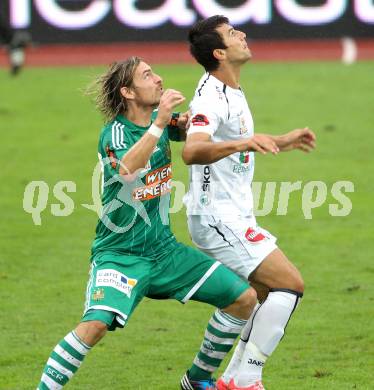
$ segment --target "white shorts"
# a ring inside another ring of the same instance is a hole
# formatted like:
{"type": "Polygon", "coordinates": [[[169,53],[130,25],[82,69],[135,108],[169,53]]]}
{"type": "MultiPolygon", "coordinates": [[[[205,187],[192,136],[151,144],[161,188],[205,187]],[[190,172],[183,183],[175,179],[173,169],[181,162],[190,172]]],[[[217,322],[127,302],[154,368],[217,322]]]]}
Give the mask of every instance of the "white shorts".
{"type": "Polygon", "coordinates": [[[276,238],[267,231],[255,224],[251,218],[237,217],[234,219],[227,217],[215,217],[208,215],[189,215],[187,220],[190,234],[193,242],[198,248],[210,256],[222,263],[244,279],[247,280],[249,276],[270,253],[277,248],[276,242],[276,238]]]}

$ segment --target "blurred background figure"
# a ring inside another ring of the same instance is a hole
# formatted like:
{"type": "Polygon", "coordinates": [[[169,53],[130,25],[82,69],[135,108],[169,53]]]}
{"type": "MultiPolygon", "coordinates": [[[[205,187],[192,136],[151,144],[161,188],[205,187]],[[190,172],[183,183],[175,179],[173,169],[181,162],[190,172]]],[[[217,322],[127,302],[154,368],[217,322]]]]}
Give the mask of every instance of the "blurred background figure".
{"type": "Polygon", "coordinates": [[[10,71],[13,76],[17,75],[22,68],[25,62],[25,47],[31,43],[31,36],[28,32],[24,31],[20,31],[12,29],[3,19],[0,14],[0,41],[5,44],[7,49],[10,67],[10,71]]]}

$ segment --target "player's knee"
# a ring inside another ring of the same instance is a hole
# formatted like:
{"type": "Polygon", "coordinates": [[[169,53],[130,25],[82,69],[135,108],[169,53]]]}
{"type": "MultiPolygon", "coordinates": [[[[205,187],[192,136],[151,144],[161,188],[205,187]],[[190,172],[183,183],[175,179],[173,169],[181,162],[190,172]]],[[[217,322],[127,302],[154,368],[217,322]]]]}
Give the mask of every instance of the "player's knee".
{"type": "Polygon", "coordinates": [[[238,298],[236,302],[242,318],[249,318],[249,316],[255,306],[257,302],[257,294],[255,289],[251,287],[250,287],[240,296],[238,298]]]}
{"type": "Polygon", "coordinates": [[[248,319],[257,301],[257,295],[255,290],[251,287],[245,291],[230,305],[222,309],[225,312],[235,317],[240,318],[244,320],[248,319]]]}
{"type": "Polygon", "coordinates": [[[288,278],[286,278],[286,284],[287,284],[286,288],[287,288],[301,294],[304,293],[305,286],[304,285],[304,281],[299,271],[295,268],[293,272],[290,272],[288,278]]]}
{"type": "Polygon", "coordinates": [[[93,334],[97,335],[98,336],[104,336],[107,330],[107,326],[104,322],[100,321],[90,321],[89,324],[93,334]]]}
{"type": "Polygon", "coordinates": [[[107,331],[107,325],[101,321],[94,320],[92,321],[81,322],[76,329],[76,333],[82,341],[90,346],[93,346],[99,341],[103,338],[107,331]]]}
{"type": "Polygon", "coordinates": [[[299,293],[304,293],[305,287],[303,278],[300,276],[299,276],[295,278],[294,279],[292,283],[292,287],[291,289],[299,293]]]}

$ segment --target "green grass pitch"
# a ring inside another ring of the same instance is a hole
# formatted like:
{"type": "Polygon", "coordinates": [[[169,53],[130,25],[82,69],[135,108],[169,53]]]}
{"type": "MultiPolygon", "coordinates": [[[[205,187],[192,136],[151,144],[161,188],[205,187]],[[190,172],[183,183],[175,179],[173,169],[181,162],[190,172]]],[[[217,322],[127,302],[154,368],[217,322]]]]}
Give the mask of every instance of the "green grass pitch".
{"type": "MultiPolygon", "coordinates": [[[[309,126],[317,133],[318,149],[310,155],[297,152],[275,156],[259,156],[256,161],[255,181],[277,181],[276,201],[280,182],[319,181],[326,183],[328,195],[324,204],[312,211],[313,219],[305,219],[302,210],[302,191],[291,193],[287,215],[277,215],[275,206],[268,216],[258,218],[259,223],[277,236],[279,245],[302,272],[306,285],[305,298],[288,326],[286,336],[268,362],[264,372],[264,384],[268,390],[298,389],[372,389],[374,385],[374,272],[373,185],[374,62],[366,62],[347,67],[338,63],[250,64],[242,70],[242,84],[254,115],[257,132],[281,133],[296,127],[309,126]],[[337,203],[331,194],[332,183],[342,180],[354,182],[355,192],[346,194],[352,201],[353,211],[346,217],[331,217],[328,204],[337,203]]],[[[94,234],[97,215],[80,205],[91,202],[91,174],[97,160],[97,142],[102,120],[81,91],[90,80],[104,68],[84,68],[26,69],[19,77],[11,79],[3,68],[0,73],[1,184],[0,198],[1,216],[0,245],[0,390],[34,390],[50,351],[60,339],[79,322],[82,310],[88,270],[89,247],[94,234]],[[48,206],[41,214],[41,226],[35,226],[30,215],[22,208],[25,185],[34,180],[44,180],[49,186],[48,206]],[[53,186],[62,179],[76,182],[76,192],[69,194],[75,205],[73,213],[66,218],[51,215],[51,204],[58,203],[53,194],[53,186]]],[[[213,311],[213,307],[191,302],[184,306],[176,302],[145,299],[135,312],[125,329],[109,334],[88,356],[81,369],[67,387],[80,390],[159,389],[177,389],[180,377],[190,365],[199,347],[207,321],[213,311]]],[[[189,100],[201,71],[197,65],[155,66],[163,77],[165,86],[181,90],[189,100]]],[[[189,243],[184,209],[172,216],[173,230],[181,241],[189,243]]],[[[173,144],[174,179],[187,183],[187,170],[180,158],[181,145],[173,144]]]]}

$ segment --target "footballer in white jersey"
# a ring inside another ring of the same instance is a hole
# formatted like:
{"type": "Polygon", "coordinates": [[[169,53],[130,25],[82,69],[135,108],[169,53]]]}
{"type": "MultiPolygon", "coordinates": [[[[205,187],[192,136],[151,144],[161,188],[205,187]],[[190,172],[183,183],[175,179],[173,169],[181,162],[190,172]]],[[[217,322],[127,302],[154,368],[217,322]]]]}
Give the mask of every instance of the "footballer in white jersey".
{"type": "MultiPolygon", "coordinates": [[[[210,165],[190,165],[190,190],[185,199],[188,215],[205,214],[231,214],[253,216],[253,205],[251,187],[254,168],[254,153],[247,151],[234,153],[210,165]]],[[[234,89],[224,84],[208,72],[200,80],[194,97],[190,105],[191,119],[188,134],[199,132],[204,132],[210,135],[213,142],[217,142],[252,137],[254,132],[252,116],[242,89],[234,89]]]]}
{"type": "MultiPolygon", "coordinates": [[[[296,129],[282,135],[255,134],[252,116],[240,84],[240,70],[251,58],[252,54],[246,42],[246,34],[234,28],[225,16],[216,15],[197,22],[189,32],[190,51],[196,61],[204,67],[206,73],[200,80],[190,107],[190,123],[182,156],[190,171],[190,186],[184,201],[187,207],[188,226],[192,239],[198,248],[221,262],[250,283],[249,291],[261,302],[252,312],[250,318],[241,330],[241,338],[230,362],[223,375],[212,388],[223,390],[264,390],[262,382],[262,368],[282,338],[286,327],[304,293],[304,284],[300,273],[277,246],[275,237],[257,225],[254,213],[251,185],[254,171],[254,152],[276,154],[280,152],[294,150],[311,151],[315,146],[315,135],[308,127],[296,129]]],[[[211,363],[217,361],[218,352],[206,344],[207,332],[190,370],[181,379],[181,389],[186,390],[207,388],[196,384],[199,379],[208,378],[215,370],[211,363]]],[[[220,331],[229,332],[232,325],[225,321],[220,321],[220,331]]],[[[213,318],[212,323],[218,322],[213,318]]]]}
{"type": "MultiPolygon", "coordinates": [[[[211,164],[201,165],[194,164],[189,167],[190,181],[189,190],[184,199],[187,210],[189,230],[193,241],[197,247],[228,266],[244,278],[248,278],[250,274],[267,255],[276,248],[276,239],[268,232],[257,226],[253,208],[253,198],[251,186],[254,172],[254,151],[243,151],[234,153],[211,164]]],[[[254,135],[254,126],[252,116],[242,88],[235,89],[228,86],[207,72],[200,80],[193,99],[190,104],[191,120],[187,135],[202,132],[209,134],[213,142],[247,139],[254,135]]]]}

